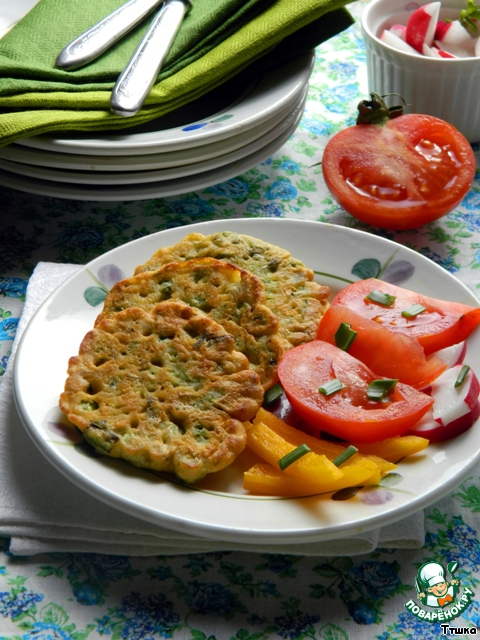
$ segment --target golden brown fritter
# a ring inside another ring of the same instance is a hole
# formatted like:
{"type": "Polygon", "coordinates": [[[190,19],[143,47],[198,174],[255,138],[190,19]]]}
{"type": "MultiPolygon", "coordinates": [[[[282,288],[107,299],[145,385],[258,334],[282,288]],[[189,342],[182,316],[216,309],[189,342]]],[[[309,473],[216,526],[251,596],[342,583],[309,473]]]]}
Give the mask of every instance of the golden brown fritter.
{"type": "Polygon", "coordinates": [[[148,311],[161,301],[171,299],[178,300],[201,310],[221,325],[234,337],[236,350],[246,355],[252,368],[259,376],[262,384],[266,390],[278,381],[277,366],[284,352],[282,340],[278,333],[278,320],[266,304],[265,290],[260,279],[246,271],[228,263],[211,258],[201,258],[181,262],[169,263],[157,270],[140,273],[117,283],[107,295],[102,312],[97,319],[97,324],[106,317],[126,308],[139,307],[148,311]]]}
{"type": "Polygon", "coordinates": [[[234,339],[220,325],[200,311],[177,301],[160,302],[150,313],[138,308],[127,309],[107,318],[86,335],[80,346],[79,355],[70,359],[65,389],[60,398],[60,408],[100,453],[127,460],[137,466],[159,471],[172,472],[188,483],[196,482],[208,473],[220,470],[230,464],[245,447],[246,437],[243,423],[255,415],[263,400],[263,390],[258,375],[250,369],[247,358],[234,349],[234,339]]]}
{"type": "Polygon", "coordinates": [[[189,234],[178,243],[169,247],[162,247],[144,264],[137,267],[136,274],[157,269],[167,263],[193,259],[200,257],[209,257],[228,262],[259,277],[265,288],[267,304],[278,319],[280,333],[284,340],[285,349],[314,339],[319,322],[329,305],[327,298],[330,292],[328,288],[313,281],[314,273],[299,260],[293,258],[287,250],[253,237],[228,231],[224,231],[206,236],[196,233],[189,234]]]}

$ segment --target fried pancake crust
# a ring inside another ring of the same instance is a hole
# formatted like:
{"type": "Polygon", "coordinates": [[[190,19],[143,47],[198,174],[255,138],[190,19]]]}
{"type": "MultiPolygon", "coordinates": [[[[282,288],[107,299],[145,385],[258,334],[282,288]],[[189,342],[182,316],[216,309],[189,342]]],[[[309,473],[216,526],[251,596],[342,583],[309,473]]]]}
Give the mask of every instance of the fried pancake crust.
{"type": "Polygon", "coordinates": [[[178,301],[165,301],[155,306],[151,312],[136,308],[127,309],[107,318],[87,334],[81,344],[78,355],[70,358],[65,389],[60,398],[60,409],[100,453],[127,460],[137,466],[159,471],[172,472],[188,483],[196,482],[209,473],[220,470],[230,464],[245,447],[246,433],[243,423],[255,415],[263,401],[263,390],[258,375],[249,368],[248,359],[234,348],[234,339],[220,325],[200,311],[178,301]]]}
{"type": "Polygon", "coordinates": [[[201,310],[221,325],[234,337],[236,350],[246,355],[253,370],[258,374],[265,390],[278,381],[277,366],[284,353],[283,342],[278,332],[279,321],[267,305],[264,287],[259,278],[229,263],[207,257],[166,264],[157,270],[140,273],[117,283],[106,296],[103,310],[97,319],[96,326],[105,318],[124,309],[138,307],[148,311],[161,301],[169,299],[178,300],[201,310]]]}
{"type": "Polygon", "coordinates": [[[299,260],[293,258],[287,250],[251,236],[228,231],[224,231],[207,236],[196,233],[189,234],[178,243],[169,247],[162,247],[144,264],[136,267],[135,274],[155,270],[165,264],[202,257],[209,257],[228,262],[259,277],[265,288],[267,304],[279,321],[279,331],[284,341],[285,349],[314,339],[319,322],[329,305],[327,299],[330,292],[329,288],[313,281],[314,273],[299,260]]]}

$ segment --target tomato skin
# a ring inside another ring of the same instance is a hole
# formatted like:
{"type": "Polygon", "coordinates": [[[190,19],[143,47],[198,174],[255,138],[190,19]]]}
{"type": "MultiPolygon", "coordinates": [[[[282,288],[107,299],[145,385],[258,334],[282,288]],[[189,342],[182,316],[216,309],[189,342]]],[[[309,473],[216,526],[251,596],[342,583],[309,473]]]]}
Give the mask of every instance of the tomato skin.
{"type": "Polygon", "coordinates": [[[284,355],[279,366],[279,377],[286,396],[298,416],[314,427],[349,441],[364,442],[375,442],[400,435],[415,425],[428,410],[433,403],[433,399],[409,386],[399,382],[390,397],[390,402],[371,402],[366,398],[365,389],[370,382],[381,377],[374,374],[363,364],[347,353],[324,341],[316,340],[293,348],[284,355]],[[341,380],[346,387],[330,396],[325,396],[318,391],[318,387],[335,378],[341,380]]]}
{"type": "Polygon", "coordinates": [[[327,187],[337,202],[349,213],[363,222],[382,228],[401,230],[416,228],[441,217],[454,209],[468,192],[474,178],[476,165],[474,153],[469,143],[459,131],[451,125],[435,117],[418,114],[407,114],[389,120],[384,124],[358,124],[347,128],[334,135],[326,145],[322,161],[323,174],[327,187]]]}
{"type": "Polygon", "coordinates": [[[480,323],[480,308],[460,303],[440,300],[410,291],[374,278],[356,282],[346,287],[337,294],[332,302],[332,306],[345,306],[366,318],[382,322],[390,331],[407,335],[417,339],[423,348],[426,356],[442,349],[465,340],[480,323]],[[364,298],[374,289],[396,296],[392,306],[385,307],[369,301],[364,298]],[[420,304],[428,310],[411,319],[403,318],[400,312],[414,304],[420,304]]]}
{"type": "Polygon", "coordinates": [[[348,351],[350,355],[361,361],[377,374],[388,378],[397,379],[418,389],[422,389],[435,379],[445,370],[446,366],[440,359],[433,357],[428,361],[423,350],[417,339],[410,336],[392,332],[380,324],[362,316],[351,309],[341,305],[330,306],[322,318],[318,328],[316,338],[335,345],[335,333],[342,322],[347,323],[358,334],[348,351]]]}

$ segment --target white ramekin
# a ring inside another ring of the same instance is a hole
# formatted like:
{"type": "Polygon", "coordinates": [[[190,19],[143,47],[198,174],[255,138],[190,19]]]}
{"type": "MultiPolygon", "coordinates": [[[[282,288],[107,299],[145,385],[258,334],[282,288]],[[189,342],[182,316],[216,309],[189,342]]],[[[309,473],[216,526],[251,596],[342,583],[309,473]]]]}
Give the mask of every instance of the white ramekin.
{"type": "MultiPolygon", "coordinates": [[[[418,3],[401,0],[373,0],[364,8],[361,19],[362,30],[366,45],[368,84],[369,92],[375,92],[382,95],[393,93],[400,94],[409,106],[404,113],[421,113],[438,117],[452,124],[472,143],[480,141],[480,58],[440,59],[421,56],[394,49],[380,40],[380,36],[384,29],[396,23],[406,24],[409,16],[418,7],[428,3],[422,1],[418,3]]],[[[446,0],[442,5],[440,17],[454,19],[459,17],[460,10],[466,7],[466,0],[446,0]]],[[[388,100],[389,105],[400,103],[398,99],[388,100]]]]}

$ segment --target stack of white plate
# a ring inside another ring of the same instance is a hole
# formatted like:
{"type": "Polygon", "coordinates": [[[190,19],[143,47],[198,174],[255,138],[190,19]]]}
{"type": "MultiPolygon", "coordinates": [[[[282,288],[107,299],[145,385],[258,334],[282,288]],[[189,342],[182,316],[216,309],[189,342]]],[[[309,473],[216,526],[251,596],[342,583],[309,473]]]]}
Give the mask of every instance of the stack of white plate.
{"type": "Polygon", "coordinates": [[[0,184],[31,193],[83,200],[122,201],[171,196],[204,188],[232,178],[264,161],[282,146],[294,132],[302,116],[314,57],[313,52],[299,57],[257,78],[250,78],[248,85],[237,86],[234,79],[200,99],[173,113],[136,128],[106,133],[62,133],[24,139],[0,149],[0,184]]]}

